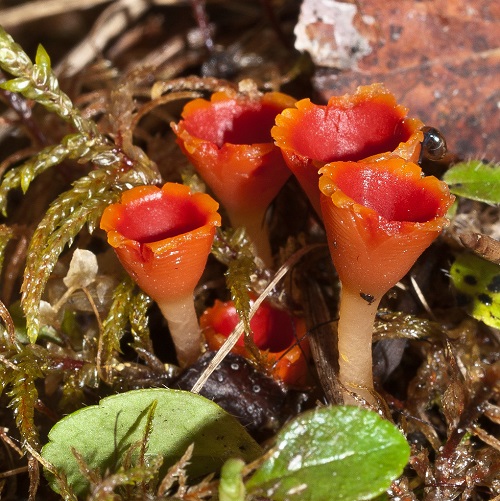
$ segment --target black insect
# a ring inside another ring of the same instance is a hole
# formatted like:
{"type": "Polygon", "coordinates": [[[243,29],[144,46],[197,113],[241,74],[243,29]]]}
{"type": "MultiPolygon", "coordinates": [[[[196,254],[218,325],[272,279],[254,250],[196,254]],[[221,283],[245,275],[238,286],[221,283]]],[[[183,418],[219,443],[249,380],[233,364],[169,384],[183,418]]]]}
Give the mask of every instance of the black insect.
{"type": "Polygon", "coordinates": [[[421,144],[421,150],[418,162],[421,166],[423,162],[428,161],[434,162],[443,160],[447,152],[447,147],[445,139],[438,129],[433,127],[425,126],[421,129],[424,135],[424,138],[421,144]]]}

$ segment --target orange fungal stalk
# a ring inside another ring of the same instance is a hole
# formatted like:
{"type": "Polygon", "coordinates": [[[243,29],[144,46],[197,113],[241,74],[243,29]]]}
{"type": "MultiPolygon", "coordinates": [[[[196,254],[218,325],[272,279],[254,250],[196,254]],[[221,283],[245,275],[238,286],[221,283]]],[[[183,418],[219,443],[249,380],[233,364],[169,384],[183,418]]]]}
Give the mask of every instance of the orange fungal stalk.
{"type": "Polygon", "coordinates": [[[423,124],[420,120],[406,118],[408,109],[397,104],[394,96],[381,84],[373,84],[368,86],[360,86],[354,95],[333,96],[326,105],[317,105],[306,99],[298,101],[293,108],[288,108],[276,117],[276,126],[272,128],[271,133],[277,145],[281,150],[288,165],[298,180],[317,213],[321,216],[320,195],[318,188],[318,169],[326,163],[336,161],[358,161],[372,156],[394,151],[394,155],[417,162],[420,151],[420,144],[423,139],[423,134],[420,130],[423,124]]]}
{"type": "Polygon", "coordinates": [[[278,113],[295,103],[294,98],[278,92],[245,94],[231,94],[224,92],[217,92],[212,95],[211,100],[195,99],[186,105],[182,113],[183,120],[176,124],[172,124],[178,143],[197,171],[226,210],[232,226],[244,226],[256,249],[256,253],[268,267],[272,265],[272,260],[267,231],[264,221],[267,208],[291,174],[279,150],[274,144],[270,135],[270,130],[278,113]]]}
{"type": "Polygon", "coordinates": [[[201,193],[191,193],[189,187],[176,183],[166,183],[161,189],[155,186],[142,186],[133,188],[123,193],[120,202],[106,207],[101,220],[101,228],[107,232],[108,240],[125,269],[141,288],[157,302],[168,323],[180,366],[185,366],[194,362],[201,353],[201,334],[194,306],[193,292],[204,270],[214,237],[216,226],[220,226],[220,217],[217,212],[218,204],[208,195],[201,193]]]}
{"type": "Polygon", "coordinates": [[[445,216],[454,199],[450,194],[446,184],[431,176],[423,177],[419,166],[399,158],[382,159],[359,162],[336,162],[325,165],[320,171],[321,206],[331,255],[342,285],[338,330],[339,346],[339,379],[346,389],[345,401],[353,404],[352,391],[373,404],[372,353],[371,349],[373,323],[381,297],[406,274],[419,256],[449,223],[445,216]]]}

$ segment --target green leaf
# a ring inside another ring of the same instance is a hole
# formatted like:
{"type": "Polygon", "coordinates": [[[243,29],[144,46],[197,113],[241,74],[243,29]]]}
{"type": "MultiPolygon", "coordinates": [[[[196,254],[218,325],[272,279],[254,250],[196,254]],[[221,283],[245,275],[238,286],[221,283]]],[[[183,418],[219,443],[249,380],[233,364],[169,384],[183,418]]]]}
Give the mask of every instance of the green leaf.
{"type": "Polygon", "coordinates": [[[221,470],[220,481],[218,491],[219,497],[219,501],[245,501],[245,487],[242,478],[242,473],[245,463],[241,459],[231,458],[224,464],[221,470]]]}
{"type": "Polygon", "coordinates": [[[409,458],[410,449],[405,439],[395,426],[374,412],[350,406],[320,408],[303,414],[283,428],[278,435],[272,454],[249,480],[245,486],[250,494],[268,497],[276,501],[285,500],[320,501],[328,499],[357,501],[371,499],[383,493],[402,472],[409,458]]]}
{"type": "MultiPolygon", "coordinates": [[[[144,389],[116,395],[103,399],[98,406],[86,407],[64,418],[53,427],[49,434],[49,442],[42,448],[42,456],[67,477],[68,483],[78,495],[84,495],[90,485],[79,469],[77,460],[71,452],[72,447],[80,454],[90,468],[97,468],[102,475],[107,471],[113,473],[118,471],[130,447],[142,439],[147,421],[147,412],[156,400],[156,406],[145,458],[161,455],[164,459],[162,469],[163,475],[168,468],[178,461],[190,444],[194,443],[193,456],[188,471],[191,478],[217,471],[229,457],[239,457],[249,462],[261,454],[261,448],[248,434],[240,423],[210,400],[189,392],[165,389],[144,389]]],[[[46,475],[53,489],[58,490],[53,478],[46,470],[46,475]]]]}
{"type": "Polygon", "coordinates": [[[471,161],[459,163],[451,167],[442,178],[449,185],[451,193],[471,199],[476,200],[490,204],[500,204],[500,165],[485,163],[479,160],[471,160],[471,161]]]}
{"type": "Polygon", "coordinates": [[[0,86],[3,89],[7,91],[16,93],[17,92],[22,92],[26,90],[31,85],[31,81],[27,78],[21,77],[17,77],[19,78],[12,79],[8,81],[3,82],[0,86]]]}
{"type": "Polygon", "coordinates": [[[460,303],[464,305],[471,316],[494,328],[500,328],[500,266],[483,259],[473,254],[464,253],[459,255],[451,266],[450,275],[453,283],[459,294],[458,298],[460,303]]]}
{"type": "Polygon", "coordinates": [[[39,43],[37,50],[35,61],[37,65],[45,67],[49,70],[51,69],[51,61],[49,56],[47,52],[44,47],[40,44],[39,43]]]}

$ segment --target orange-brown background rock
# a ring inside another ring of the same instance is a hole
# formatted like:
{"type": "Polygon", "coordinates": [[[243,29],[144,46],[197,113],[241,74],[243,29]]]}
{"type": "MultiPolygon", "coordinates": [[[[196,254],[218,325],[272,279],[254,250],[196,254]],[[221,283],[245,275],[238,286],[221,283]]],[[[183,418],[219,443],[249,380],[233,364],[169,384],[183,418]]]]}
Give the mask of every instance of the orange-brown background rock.
{"type": "MultiPolygon", "coordinates": [[[[399,102],[410,108],[410,116],[417,116],[427,124],[438,128],[445,136],[451,151],[463,157],[481,157],[492,160],[500,160],[500,85],[500,3],[489,0],[423,0],[358,0],[355,5],[358,11],[352,23],[370,45],[371,53],[358,59],[350,70],[317,66],[314,83],[319,100],[327,100],[329,96],[353,91],[359,85],[381,81],[396,95],[399,102]]],[[[316,15],[323,20],[321,8],[330,9],[335,2],[328,0],[313,0],[316,5],[316,15]]],[[[314,61],[314,52],[325,39],[316,40],[316,49],[310,51],[314,61]]],[[[323,29],[316,32],[324,34],[327,30],[323,29]]]]}

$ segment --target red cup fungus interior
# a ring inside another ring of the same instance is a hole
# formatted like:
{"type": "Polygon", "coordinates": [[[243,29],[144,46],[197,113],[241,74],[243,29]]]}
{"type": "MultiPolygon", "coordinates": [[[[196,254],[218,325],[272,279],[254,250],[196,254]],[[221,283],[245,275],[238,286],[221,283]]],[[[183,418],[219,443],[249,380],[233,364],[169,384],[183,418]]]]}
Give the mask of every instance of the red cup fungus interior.
{"type": "Polygon", "coordinates": [[[214,143],[220,148],[226,143],[237,144],[255,144],[272,142],[270,131],[274,123],[275,117],[282,110],[268,103],[263,103],[256,101],[239,101],[234,99],[213,102],[208,106],[195,109],[184,119],[184,125],[187,131],[193,136],[214,143]]]}
{"type": "Polygon", "coordinates": [[[193,231],[207,223],[207,215],[199,209],[196,203],[184,196],[165,195],[161,190],[122,206],[122,212],[115,229],[125,237],[143,244],[162,240],[193,231]]]}
{"type": "Polygon", "coordinates": [[[437,193],[433,190],[426,188],[424,179],[405,178],[384,170],[371,167],[354,169],[346,164],[337,167],[335,178],[337,186],[349,197],[359,204],[374,210],[388,221],[426,222],[441,214],[441,193],[437,193]]]}
{"type": "MultiPolygon", "coordinates": [[[[253,334],[253,339],[257,347],[261,350],[268,350],[272,353],[278,353],[290,347],[295,340],[293,320],[289,313],[285,311],[274,307],[264,302],[259,308],[251,320],[250,324],[253,334]]],[[[240,320],[239,316],[232,302],[222,303],[218,302],[214,307],[212,311],[216,309],[217,313],[211,316],[210,327],[216,332],[228,337],[234,329],[240,320]]],[[[237,345],[244,346],[244,341],[243,336],[238,340],[237,345]]]]}
{"type": "Polygon", "coordinates": [[[401,112],[383,101],[374,100],[361,102],[350,108],[344,108],[329,106],[311,106],[304,110],[305,115],[297,125],[289,133],[289,146],[298,153],[306,157],[318,160],[322,162],[358,160],[386,151],[392,151],[402,142],[406,142],[413,132],[412,127],[402,119],[401,112]]]}

